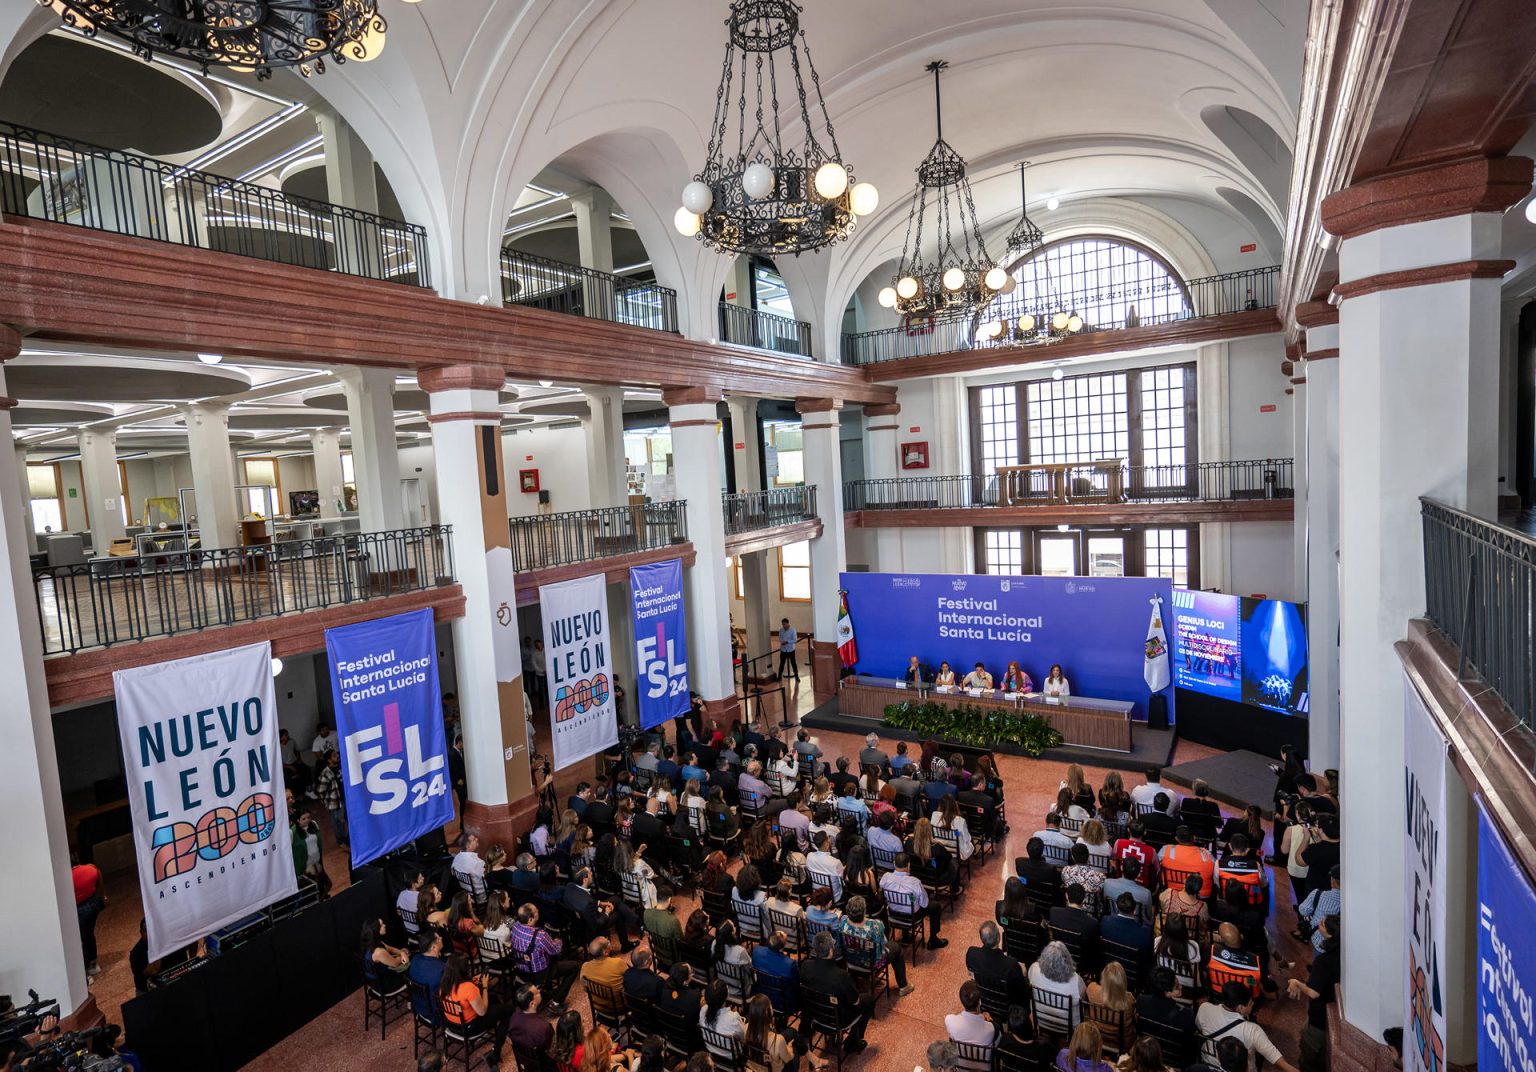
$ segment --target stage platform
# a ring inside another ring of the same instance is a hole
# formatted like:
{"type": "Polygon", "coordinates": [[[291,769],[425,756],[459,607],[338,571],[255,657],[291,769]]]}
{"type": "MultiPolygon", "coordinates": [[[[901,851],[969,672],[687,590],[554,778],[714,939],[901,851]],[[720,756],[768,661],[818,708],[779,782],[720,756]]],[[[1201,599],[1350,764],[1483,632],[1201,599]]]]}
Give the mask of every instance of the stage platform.
{"type": "MultiPolygon", "coordinates": [[[[1078,763],[1084,766],[1140,773],[1149,767],[1166,767],[1172,760],[1177,737],[1174,730],[1152,730],[1143,723],[1134,723],[1131,752],[1122,752],[1079,746],[1065,745],[1049,750],[1040,758],[1061,763],[1078,763]]],[[[915,741],[924,739],[918,734],[887,726],[879,719],[844,714],[839,711],[838,699],[834,698],[800,718],[800,724],[813,729],[824,729],[863,736],[872,731],[887,739],[915,741]]],[[[1017,746],[999,745],[991,750],[1000,754],[1025,755],[1017,746]]]]}
{"type": "Polygon", "coordinates": [[[1245,750],[1238,750],[1208,758],[1168,767],[1162,773],[1163,780],[1188,790],[1196,779],[1203,779],[1209,784],[1212,797],[1231,807],[1240,809],[1252,803],[1263,807],[1266,820],[1272,818],[1274,789],[1277,780],[1269,765],[1275,761],[1269,757],[1245,750]]]}

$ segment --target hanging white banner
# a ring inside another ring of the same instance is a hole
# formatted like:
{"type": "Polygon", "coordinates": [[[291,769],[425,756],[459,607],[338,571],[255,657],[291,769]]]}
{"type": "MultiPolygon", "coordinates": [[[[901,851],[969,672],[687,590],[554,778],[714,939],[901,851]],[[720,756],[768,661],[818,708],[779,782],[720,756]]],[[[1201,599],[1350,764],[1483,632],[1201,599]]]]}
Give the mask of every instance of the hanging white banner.
{"type": "Polygon", "coordinates": [[[1446,740],[1431,717],[1412,682],[1405,678],[1405,746],[1406,866],[1405,1035],[1402,1064],[1406,1072],[1442,1072],[1445,1066],[1446,1013],[1442,963],[1447,941],[1446,792],[1449,763],[1446,740]]]}
{"type": "Polygon", "coordinates": [[[616,710],[612,695],[612,676],[607,625],[606,581],[602,574],[540,587],[540,602],[547,663],[548,695],[553,742],[553,766],[558,770],[592,755],[617,742],[616,710]]]}
{"type": "Polygon", "coordinates": [[[265,643],[115,672],[114,685],[133,825],[135,847],[151,960],[156,960],[297,891],[283,787],[270,644],[265,643]]]}

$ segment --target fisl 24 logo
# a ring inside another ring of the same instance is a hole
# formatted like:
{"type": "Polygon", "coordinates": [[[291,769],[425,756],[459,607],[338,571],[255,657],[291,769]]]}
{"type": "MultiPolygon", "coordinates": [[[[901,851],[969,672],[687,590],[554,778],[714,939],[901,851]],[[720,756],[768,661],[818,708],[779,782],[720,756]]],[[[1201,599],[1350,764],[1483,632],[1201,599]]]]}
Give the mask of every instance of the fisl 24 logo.
{"type": "Polygon", "coordinates": [[[422,806],[431,798],[446,792],[444,755],[423,756],[420,725],[403,725],[399,704],[383,704],[380,724],[364,726],[347,735],[342,743],[348,785],[364,785],[370,795],[369,814],[381,815],[396,811],[410,796],[412,808],[422,806]]]}

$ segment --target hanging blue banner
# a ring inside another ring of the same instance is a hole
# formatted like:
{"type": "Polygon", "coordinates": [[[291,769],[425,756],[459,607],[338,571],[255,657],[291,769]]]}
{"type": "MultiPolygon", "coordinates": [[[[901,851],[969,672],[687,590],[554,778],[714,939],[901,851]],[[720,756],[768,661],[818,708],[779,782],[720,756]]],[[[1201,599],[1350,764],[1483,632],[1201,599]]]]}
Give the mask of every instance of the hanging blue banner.
{"type": "Polygon", "coordinates": [[[638,713],[642,729],[649,729],[689,711],[690,701],[681,560],[670,561],[634,567],[630,571],[633,602],[633,627],[636,649],[636,674],[638,681],[638,713]]]}
{"type": "Polygon", "coordinates": [[[364,864],[450,822],[455,814],[447,782],[447,750],[442,713],[432,609],[423,610],[326,630],[325,635],[331,678],[353,867],[364,864]]]}
{"type": "Polygon", "coordinates": [[[1529,1068],[1536,1051],[1536,937],[1532,932],[1531,921],[1536,918],[1536,893],[1493,822],[1484,810],[1480,814],[1478,968],[1478,1069],[1489,1070],[1529,1068]]]}

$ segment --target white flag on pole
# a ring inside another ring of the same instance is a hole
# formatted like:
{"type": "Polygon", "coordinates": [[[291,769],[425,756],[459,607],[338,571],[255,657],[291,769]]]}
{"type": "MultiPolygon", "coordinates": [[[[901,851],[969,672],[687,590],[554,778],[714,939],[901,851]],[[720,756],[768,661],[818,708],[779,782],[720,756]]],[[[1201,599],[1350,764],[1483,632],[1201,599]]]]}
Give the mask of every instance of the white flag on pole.
{"type": "Polygon", "coordinates": [[[1167,688],[1170,682],[1170,670],[1167,640],[1160,612],[1161,596],[1154,596],[1149,601],[1152,606],[1150,621],[1145,643],[1144,662],[1144,678],[1151,692],[1155,694],[1167,688]]]}

